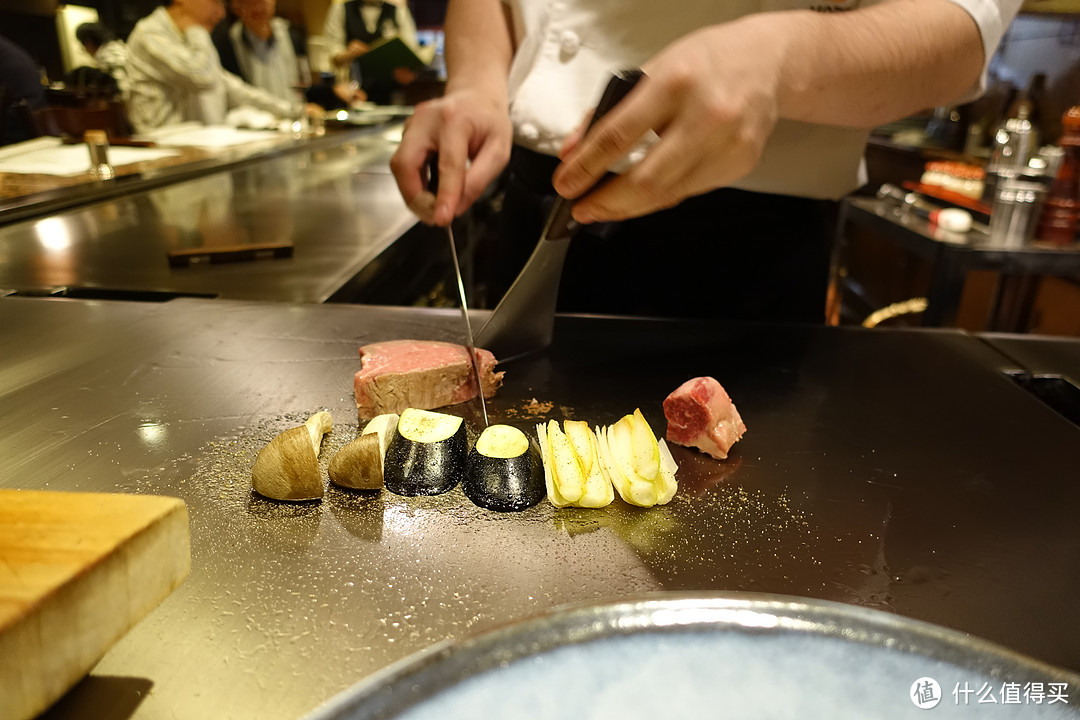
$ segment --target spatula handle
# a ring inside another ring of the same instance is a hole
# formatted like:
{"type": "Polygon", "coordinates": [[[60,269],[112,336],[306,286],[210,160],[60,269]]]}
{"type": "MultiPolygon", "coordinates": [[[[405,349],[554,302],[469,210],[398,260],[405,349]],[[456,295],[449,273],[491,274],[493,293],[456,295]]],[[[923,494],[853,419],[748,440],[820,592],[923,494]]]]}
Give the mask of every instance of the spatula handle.
{"type": "Polygon", "coordinates": [[[585,131],[591,130],[598,120],[606,114],[620,102],[635,86],[644,75],[643,71],[637,68],[617,70],[610,79],[585,131]]]}
{"type": "MultiPolygon", "coordinates": [[[[644,75],[642,70],[635,68],[616,71],[608,83],[595,109],[586,129],[586,135],[599,120],[620,102],[634,87],[644,75]]],[[[573,201],[557,196],[544,237],[551,239],[560,239],[572,234],[577,230],[578,224],[570,217],[573,201]]],[[[593,189],[604,181],[602,177],[589,191],[593,189]]]]}

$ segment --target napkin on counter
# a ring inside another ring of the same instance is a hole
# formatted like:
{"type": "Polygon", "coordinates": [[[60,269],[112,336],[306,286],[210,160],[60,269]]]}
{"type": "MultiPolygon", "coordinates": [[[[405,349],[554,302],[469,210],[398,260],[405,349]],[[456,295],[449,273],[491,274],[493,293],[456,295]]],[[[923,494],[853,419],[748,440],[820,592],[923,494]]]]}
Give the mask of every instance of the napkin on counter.
{"type": "MultiPolygon", "coordinates": [[[[90,168],[89,150],[84,144],[66,145],[57,137],[42,137],[0,149],[0,172],[23,174],[43,174],[61,176],[73,176],[88,172],[90,168]]],[[[108,150],[109,161],[114,167],[179,155],[179,151],[161,148],[114,146],[108,150]]]]}
{"type": "Polygon", "coordinates": [[[239,129],[231,126],[206,126],[196,122],[192,122],[156,129],[139,136],[154,141],[161,146],[186,147],[196,147],[204,149],[216,149],[266,140],[271,134],[264,130],[239,129]]]}

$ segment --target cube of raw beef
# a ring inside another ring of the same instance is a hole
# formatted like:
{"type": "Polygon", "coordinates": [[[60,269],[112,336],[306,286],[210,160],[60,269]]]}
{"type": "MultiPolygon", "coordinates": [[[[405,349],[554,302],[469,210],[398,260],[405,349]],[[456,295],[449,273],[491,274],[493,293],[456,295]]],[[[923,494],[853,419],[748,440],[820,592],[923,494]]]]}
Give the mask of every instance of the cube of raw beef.
{"type": "MultiPolygon", "coordinates": [[[[468,401],[476,397],[477,388],[465,346],[435,341],[398,340],[372,344],[360,347],[362,368],[354,377],[354,391],[360,420],[385,413],[401,413],[405,408],[433,409],[468,401]]],[[[491,397],[501,384],[504,372],[494,373],[496,361],[491,352],[476,347],[476,355],[484,397],[491,397]]]]}
{"type": "Polygon", "coordinates": [[[668,424],[666,435],[667,440],[684,446],[697,448],[715,458],[726,459],[731,448],[746,432],[746,427],[729,396],[717,380],[711,377],[697,377],[686,382],[670,394],[662,403],[668,424]]]}

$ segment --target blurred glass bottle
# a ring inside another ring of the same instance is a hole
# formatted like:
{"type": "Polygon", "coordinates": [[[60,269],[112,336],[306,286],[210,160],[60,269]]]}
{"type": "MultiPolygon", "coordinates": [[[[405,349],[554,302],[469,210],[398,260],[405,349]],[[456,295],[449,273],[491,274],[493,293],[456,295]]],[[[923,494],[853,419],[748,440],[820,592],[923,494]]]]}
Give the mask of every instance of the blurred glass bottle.
{"type": "Polygon", "coordinates": [[[1008,118],[1024,117],[1028,119],[1032,127],[1031,143],[1033,148],[1039,146],[1042,134],[1043,114],[1043,107],[1045,103],[1045,97],[1046,77],[1045,73],[1036,73],[1030,79],[1024,91],[1017,95],[1006,114],[1008,118]]]}
{"type": "Polygon", "coordinates": [[[1074,242],[1080,213],[1080,106],[1073,106],[1066,111],[1062,118],[1063,133],[1059,143],[1062,153],[1061,161],[1048,193],[1036,233],[1037,239],[1059,245],[1066,245],[1074,242]]]}
{"type": "Polygon", "coordinates": [[[1024,90],[1018,93],[1008,106],[1004,121],[999,126],[991,139],[990,156],[987,165],[983,201],[989,203],[994,201],[997,189],[1003,179],[1012,178],[1028,175],[1039,175],[1040,171],[1029,169],[1028,164],[1039,148],[1041,112],[1044,101],[1046,74],[1037,73],[1032,76],[1024,90]]]}
{"type": "Polygon", "coordinates": [[[1029,107],[1022,103],[1015,105],[1017,114],[1008,118],[997,130],[992,138],[990,159],[987,164],[983,198],[984,202],[992,203],[996,195],[996,189],[1003,179],[1019,177],[1023,173],[1034,150],[1038,147],[1029,115],[1029,107]]]}

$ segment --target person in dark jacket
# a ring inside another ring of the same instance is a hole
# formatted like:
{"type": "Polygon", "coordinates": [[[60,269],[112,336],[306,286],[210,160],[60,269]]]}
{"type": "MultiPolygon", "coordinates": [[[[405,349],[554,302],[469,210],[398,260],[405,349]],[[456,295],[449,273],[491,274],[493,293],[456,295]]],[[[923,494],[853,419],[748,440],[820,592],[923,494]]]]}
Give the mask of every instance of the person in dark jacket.
{"type": "MultiPolygon", "coordinates": [[[[381,0],[350,0],[342,4],[332,4],[326,16],[323,35],[331,47],[331,59],[334,66],[339,68],[352,67],[357,59],[368,52],[371,46],[383,40],[398,37],[415,52],[418,48],[418,43],[415,23],[404,0],[400,4],[381,0]]],[[[390,104],[395,90],[415,80],[415,73],[407,68],[399,67],[394,70],[392,80],[386,80],[361,77],[357,78],[370,100],[379,104],[390,104]]]]}
{"type": "Polygon", "coordinates": [[[0,146],[35,138],[38,134],[32,120],[32,111],[42,108],[46,105],[45,89],[41,83],[40,68],[30,55],[22,48],[0,35],[0,146]]]}
{"type": "MultiPolygon", "coordinates": [[[[306,62],[288,21],[276,15],[276,0],[231,0],[229,8],[235,20],[219,24],[212,36],[224,69],[240,77],[247,83],[284,99],[295,99],[308,78],[301,76],[301,63],[306,62]]],[[[303,91],[307,101],[329,109],[346,108],[351,101],[365,99],[362,93],[351,90],[345,82],[336,86],[330,83],[320,81],[303,91]]]]}

